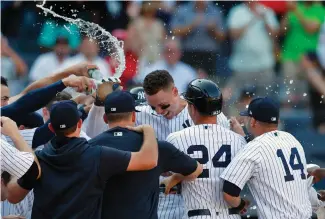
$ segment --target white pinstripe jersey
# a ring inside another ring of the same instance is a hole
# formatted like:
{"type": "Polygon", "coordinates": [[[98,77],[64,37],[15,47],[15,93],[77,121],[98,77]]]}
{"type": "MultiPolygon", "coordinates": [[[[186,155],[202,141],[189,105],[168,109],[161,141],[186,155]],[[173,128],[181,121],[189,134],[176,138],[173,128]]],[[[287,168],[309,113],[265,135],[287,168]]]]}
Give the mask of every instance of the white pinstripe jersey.
{"type": "MultiPolygon", "coordinates": [[[[168,135],[167,141],[173,144],[177,148],[195,159],[203,165],[204,170],[197,180],[190,182],[182,182],[182,194],[187,210],[208,209],[224,214],[228,214],[228,205],[223,199],[223,195],[222,191],[223,183],[220,182],[220,176],[223,171],[228,165],[237,153],[246,143],[245,138],[230,130],[216,124],[203,124],[190,127],[181,131],[168,135]]],[[[236,218],[241,218],[238,214],[236,218]]]]}
{"type": "MultiPolygon", "coordinates": [[[[143,105],[136,108],[140,111],[136,115],[136,125],[147,124],[151,125],[154,129],[158,140],[166,140],[167,136],[171,133],[179,131],[193,125],[193,122],[189,115],[187,106],[176,116],[173,119],[169,120],[162,116],[157,114],[149,105],[143,105]]],[[[170,195],[166,196],[161,194],[159,199],[158,212],[158,219],[181,219],[183,215],[183,210],[184,208],[182,199],[180,195],[170,195]]],[[[223,113],[219,114],[217,119],[219,123],[228,128],[229,128],[229,123],[227,119],[223,113]]],[[[163,179],[163,177],[160,178],[163,179]]]]}
{"type": "Polygon", "coordinates": [[[11,175],[15,176],[18,178],[22,177],[28,170],[30,168],[34,161],[34,155],[31,153],[25,152],[21,152],[9,144],[2,138],[0,139],[1,147],[1,157],[0,155],[1,163],[1,173],[2,171],[6,171],[11,175]]]}
{"type": "Polygon", "coordinates": [[[312,213],[311,204],[309,200],[308,190],[306,160],[303,148],[299,142],[289,133],[281,131],[273,131],[264,134],[258,137],[248,144],[235,158],[222,174],[222,178],[236,185],[242,189],[246,183],[247,183],[252,194],[257,203],[258,209],[258,217],[261,219],[278,218],[285,219],[306,219],[311,217],[312,213]]]}
{"type": "MultiPolygon", "coordinates": [[[[34,135],[36,128],[32,129],[27,129],[21,130],[19,131],[23,138],[32,149],[32,143],[34,135]]],[[[12,145],[14,145],[10,137],[9,136],[5,136],[8,143],[12,145]]]]}
{"type": "MultiPolygon", "coordinates": [[[[136,125],[147,124],[151,125],[154,129],[156,133],[158,140],[165,140],[170,133],[176,132],[193,125],[193,122],[189,115],[187,106],[177,115],[172,119],[169,120],[162,116],[157,114],[149,105],[143,105],[136,108],[140,111],[136,115],[136,125]]],[[[224,127],[229,129],[229,123],[227,119],[223,113],[222,113],[217,116],[218,124],[224,127]]]]}

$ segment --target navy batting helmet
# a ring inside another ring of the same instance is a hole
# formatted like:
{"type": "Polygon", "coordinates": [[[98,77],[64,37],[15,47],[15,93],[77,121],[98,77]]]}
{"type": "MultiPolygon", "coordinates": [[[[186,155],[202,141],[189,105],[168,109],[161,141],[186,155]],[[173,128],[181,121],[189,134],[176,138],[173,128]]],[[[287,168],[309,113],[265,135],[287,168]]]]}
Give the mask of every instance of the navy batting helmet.
{"type": "Polygon", "coordinates": [[[210,80],[204,79],[196,79],[189,83],[189,84],[186,91],[183,95],[185,99],[189,103],[194,105],[199,112],[204,115],[217,115],[221,113],[222,107],[223,102],[222,93],[220,89],[217,84],[210,80]]]}
{"type": "Polygon", "coordinates": [[[143,87],[135,87],[130,90],[130,92],[134,98],[137,106],[139,105],[143,105],[146,104],[146,100],[144,91],[143,87]]]}

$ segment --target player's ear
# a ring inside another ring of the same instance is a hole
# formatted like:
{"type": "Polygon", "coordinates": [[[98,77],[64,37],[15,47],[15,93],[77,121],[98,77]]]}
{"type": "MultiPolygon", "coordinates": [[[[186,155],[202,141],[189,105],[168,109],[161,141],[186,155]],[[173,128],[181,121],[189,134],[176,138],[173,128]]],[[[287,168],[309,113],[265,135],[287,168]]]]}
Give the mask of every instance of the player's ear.
{"type": "Polygon", "coordinates": [[[82,126],[82,120],[81,118],[78,122],[77,127],[80,129],[82,126]]]}
{"type": "Polygon", "coordinates": [[[104,121],[107,125],[108,123],[108,121],[106,113],[105,115],[104,113],[103,118],[104,121]]]}
{"type": "Polygon", "coordinates": [[[175,86],[172,88],[172,92],[174,96],[178,96],[179,93],[177,88],[175,86]]]}
{"type": "Polygon", "coordinates": [[[132,112],[132,122],[135,122],[136,120],[136,113],[134,112],[132,112]]]}
{"type": "Polygon", "coordinates": [[[51,123],[49,123],[48,126],[51,132],[55,133],[55,132],[51,123]]]}
{"type": "Polygon", "coordinates": [[[258,122],[253,118],[252,117],[250,122],[251,124],[250,123],[251,127],[255,127],[256,126],[256,122],[258,122]]]}

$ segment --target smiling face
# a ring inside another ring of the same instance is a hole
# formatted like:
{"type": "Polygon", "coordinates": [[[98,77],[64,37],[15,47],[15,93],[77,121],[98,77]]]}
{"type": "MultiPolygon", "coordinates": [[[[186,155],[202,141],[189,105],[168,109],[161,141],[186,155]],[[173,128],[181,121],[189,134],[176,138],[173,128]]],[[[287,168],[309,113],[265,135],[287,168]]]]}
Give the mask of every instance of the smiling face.
{"type": "Polygon", "coordinates": [[[179,102],[178,91],[176,87],[171,87],[173,88],[164,89],[166,90],[163,89],[157,92],[156,94],[152,95],[147,95],[146,93],[146,98],[148,103],[151,107],[151,108],[157,112],[157,114],[164,116],[167,119],[171,119],[177,115],[177,113],[179,106],[179,102]]]}

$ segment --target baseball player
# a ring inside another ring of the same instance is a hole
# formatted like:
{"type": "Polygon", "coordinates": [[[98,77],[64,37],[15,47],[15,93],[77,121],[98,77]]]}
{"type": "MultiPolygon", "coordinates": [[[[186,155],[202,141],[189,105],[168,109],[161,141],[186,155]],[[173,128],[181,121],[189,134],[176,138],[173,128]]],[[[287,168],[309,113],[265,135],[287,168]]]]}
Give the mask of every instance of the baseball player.
{"type": "MultiPolygon", "coordinates": [[[[216,116],[221,113],[222,105],[222,94],[220,89],[214,82],[204,79],[196,79],[189,84],[184,97],[188,103],[188,107],[189,113],[195,125],[177,132],[171,134],[167,137],[167,141],[171,143],[177,148],[192,157],[197,159],[204,167],[203,171],[197,180],[189,183],[185,182],[182,183],[182,194],[185,204],[187,217],[192,218],[240,218],[239,211],[233,211],[233,209],[229,209],[227,203],[223,200],[222,185],[220,175],[237,153],[246,143],[245,138],[217,124],[216,116]]],[[[170,177],[166,186],[167,190],[179,182],[182,177],[178,177],[174,175],[170,177]]]]}
{"type": "MultiPolygon", "coordinates": [[[[145,95],[148,105],[144,105],[137,107],[138,112],[136,114],[136,125],[144,124],[148,124],[154,128],[158,140],[165,140],[169,134],[184,129],[194,124],[188,113],[188,104],[179,94],[172,77],[166,70],[156,70],[145,77],[143,85],[145,95]]],[[[165,196],[162,192],[160,195],[158,210],[158,215],[159,219],[180,219],[184,214],[184,206],[181,196],[178,191],[176,194],[165,196]]],[[[87,135],[92,138],[100,134],[108,129],[107,125],[103,121],[104,107],[96,106],[96,101],[95,104],[90,111],[84,129],[87,135]]],[[[229,122],[223,113],[220,113],[217,117],[217,123],[224,127],[229,128],[229,122]]]]}
{"type": "MultiPolygon", "coordinates": [[[[301,145],[291,134],[278,130],[279,114],[279,105],[274,101],[267,97],[253,99],[248,107],[247,111],[241,113],[242,116],[247,116],[248,126],[251,132],[256,138],[247,144],[228,166],[220,177],[225,180],[223,188],[224,198],[230,206],[241,210],[246,208],[247,204],[245,200],[241,199],[239,195],[245,184],[247,184],[253,196],[257,203],[258,211],[258,218],[263,219],[275,218],[288,219],[303,219],[310,218],[312,214],[311,204],[309,200],[307,180],[307,173],[305,153],[301,145]]],[[[233,124],[234,128],[243,135],[243,131],[238,122],[233,124]]]]}
{"type": "Polygon", "coordinates": [[[140,105],[144,105],[148,104],[146,102],[145,93],[143,87],[135,87],[130,90],[130,92],[134,98],[136,102],[137,107],[138,106],[140,105]]]}

